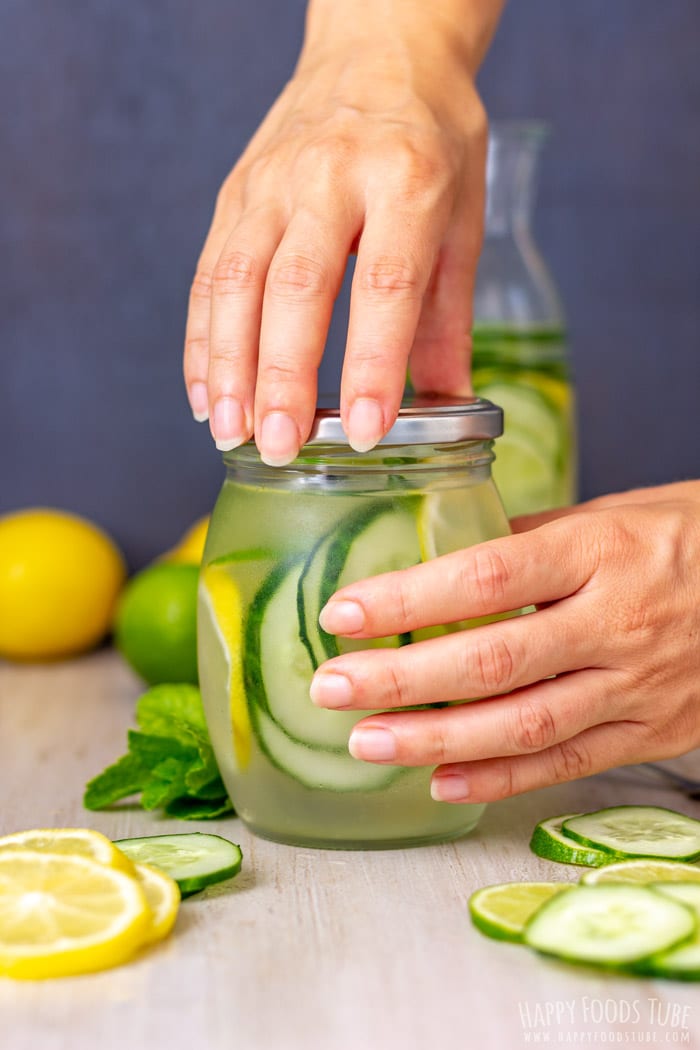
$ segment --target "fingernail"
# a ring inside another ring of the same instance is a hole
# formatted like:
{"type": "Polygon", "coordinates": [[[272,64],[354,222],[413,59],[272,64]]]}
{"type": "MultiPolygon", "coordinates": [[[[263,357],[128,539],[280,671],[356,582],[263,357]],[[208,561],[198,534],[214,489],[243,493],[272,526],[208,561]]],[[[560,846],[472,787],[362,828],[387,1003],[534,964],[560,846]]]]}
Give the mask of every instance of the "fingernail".
{"type": "Polygon", "coordinates": [[[353,730],[349,740],[349,751],[353,758],[370,761],[385,761],[389,762],[395,760],[397,751],[395,738],[392,732],[383,728],[375,727],[358,727],[353,730]]]}
{"type": "Polygon", "coordinates": [[[215,402],[213,416],[212,427],[217,449],[221,451],[228,451],[241,445],[246,439],[246,427],[244,414],[241,404],[237,399],[230,397],[221,397],[215,402]]]}
{"type": "Polygon", "coordinates": [[[366,452],[372,449],[383,436],[384,426],[382,408],[376,400],[368,398],[358,398],[353,404],[349,414],[348,421],[347,434],[349,443],[354,450],[360,452],[366,452]]]}
{"type": "Polygon", "coordinates": [[[340,708],[349,706],[352,702],[353,690],[351,682],[344,676],[332,673],[322,673],[316,675],[312,680],[310,688],[310,695],[313,702],[319,706],[330,708],[340,708]]]}
{"type": "Polygon", "coordinates": [[[433,776],[430,787],[431,796],[433,800],[440,802],[455,802],[466,801],[469,796],[469,788],[467,778],[461,774],[451,774],[442,776],[433,776]]]}
{"type": "Polygon", "coordinates": [[[365,616],[363,608],[356,602],[346,600],[329,602],[322,610],[319,617],[320,627],[329,633],[345,634],[354,633],[363,629],[365,622],[365,616]]]}
{"type": "Polygon", "coordinates": [[[263,420],[259,442],[260,455],[264,463],[271,466],[284,466],[296,458],[299,450],[299,436],[297,426],[289,415],[280,411],[274,411],[267,414],[263,420]]]}
{"type": "Polygon", "coordinates": [[[208,393],[206,384],[202,382],[193,382],[189,388],[189,400],[195,421],[199,422],[203,422],[207,420],[209,415],[208,406],[208,393]]]}

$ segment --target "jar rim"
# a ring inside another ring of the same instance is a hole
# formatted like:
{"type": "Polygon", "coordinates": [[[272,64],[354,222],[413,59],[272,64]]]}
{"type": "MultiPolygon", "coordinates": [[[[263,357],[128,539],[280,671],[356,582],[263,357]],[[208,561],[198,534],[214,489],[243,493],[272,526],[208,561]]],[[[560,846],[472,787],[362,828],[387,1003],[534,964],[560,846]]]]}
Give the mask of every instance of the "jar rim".
{"type": "MultiPolygon", "coordinates": [[[[377,444],[387,446],[450,444],[470,440],[489,440],[499,437],[503,432],[503,410],[486,399],[474,397],[451,397],[429,394],[412,394],[403,399],[395,423],[377,444]]],[[[311,433],[305,444],[349,445],[341,420],[337,395],[320,395],[311,433]]]]}

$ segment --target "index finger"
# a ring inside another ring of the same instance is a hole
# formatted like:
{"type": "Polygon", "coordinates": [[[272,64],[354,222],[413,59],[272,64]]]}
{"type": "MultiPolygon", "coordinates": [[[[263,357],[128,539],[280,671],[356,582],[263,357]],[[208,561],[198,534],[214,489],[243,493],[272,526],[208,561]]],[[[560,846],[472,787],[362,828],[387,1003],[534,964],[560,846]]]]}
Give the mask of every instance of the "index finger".
{"type": "Polygon", "coordinates": [[[320,623],[326,632],[359,638],[399,634],[422,627],[456,622],[515,610],[530,605],[555,601],[578,591],[595,572],[598,561],[598,527],[595,515],[580,515],[573,519],[562,519],[528,533],[503,537],[467,548],[410,568],[385,574],[349,585],[335,593],[321,612],[320,623]],[[589,542],[581,543],[582,534],[589,542]]]}

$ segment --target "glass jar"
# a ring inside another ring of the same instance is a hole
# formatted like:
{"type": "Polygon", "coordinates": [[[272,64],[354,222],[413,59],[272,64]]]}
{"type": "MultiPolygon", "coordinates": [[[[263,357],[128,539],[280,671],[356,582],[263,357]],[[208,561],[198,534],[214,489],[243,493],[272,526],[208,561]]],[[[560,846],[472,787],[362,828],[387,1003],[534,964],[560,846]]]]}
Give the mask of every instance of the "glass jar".
{"type": "Polygon", "coordinates": [[[533,240],[531,230],[539,155],[547,134],[545,125],[535,122],[493,123],[490,130],[487,169],[487,194],[484,243],[478,267],[474,298],[473,359],[473,384],[475,392],[498,403],[505,411],[505,433],[498,445],[494,474],[510,517],[571,503],[576,499],[577,463],[573,388],[566,339],[564,312],[551,276],[533,240]]]}
{"type": "Polygon", "coordinates": [[[338,588],[362,578],[405,567],[509,532],[508,522],[491,476],[492,441],[502,431],[502,412],[492,404],[475,398],[456,401],[434,398],[405,401],[395,425],[374,451],[360,455],[348,447],[337,408],[319,408],[311,438],[290,466],[265,467],[252,443],[224,455],[226,478],[211,519],[200,580],[198,639],[200,682],[210,734],[223,779],[238,814],[255,834],[284,843],[335,848],[379,848],[427,843],[461,836],[477,823],[484,806],[439,804],[429,797],[430,769],[391,767],[354,760],[346,748],[352,725],[371,712],[342,712],[319,709],[308,698],[313,670],[335,654],[362,647],[393,647],[473,626],[469,623],[429,627],[404,636],[357,643],[325,634],[317,621],[323,605],[338,588]]]}

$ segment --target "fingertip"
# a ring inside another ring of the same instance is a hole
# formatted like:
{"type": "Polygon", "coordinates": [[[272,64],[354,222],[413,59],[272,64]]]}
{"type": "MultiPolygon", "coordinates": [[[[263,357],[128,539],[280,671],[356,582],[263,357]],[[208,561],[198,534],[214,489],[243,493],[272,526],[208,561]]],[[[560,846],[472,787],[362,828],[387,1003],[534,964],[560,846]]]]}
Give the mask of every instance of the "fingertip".
{"type": "Polygon", "coordinates": [[[190,384],[187,390],[190,405],[194,419],[198,422],[203,422],[207,421],[209,417],[208,394],[206,382],[196,381],[190,384]]]}

